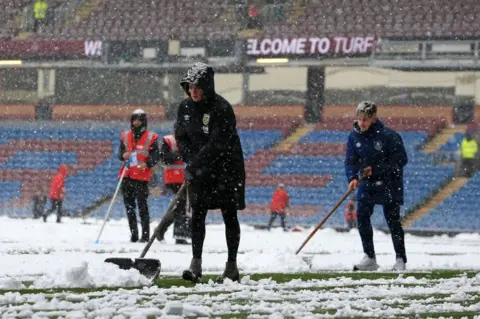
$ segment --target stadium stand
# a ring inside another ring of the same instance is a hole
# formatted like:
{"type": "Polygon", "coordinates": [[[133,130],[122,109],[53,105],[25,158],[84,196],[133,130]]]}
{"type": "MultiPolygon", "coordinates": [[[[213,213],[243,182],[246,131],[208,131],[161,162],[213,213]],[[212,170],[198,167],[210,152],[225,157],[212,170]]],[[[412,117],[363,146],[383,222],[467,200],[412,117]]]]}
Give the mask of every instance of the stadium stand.
{"type": "MultiPolygon", "coordinates": [[[[311,0],[306,2],[305,6],[293,5],[284,5],[285,19],[281,21],[264,21],[263,26],[264,37],[274,37],[318,36],[318,30],[322,30],[322,36],[357,36],[361,34],[372,34],[384,37],[466,37],[480,35],[480,30],[477,19],[480,9],[475,0],[462,0],[462,5],[446,0],[433,1],[425,0],[412,2],[407,0],[371,0],[367,1],[355,0],[342,1],[341,7],[334,1],[311,0]]],[[[192,6],[190,1],[103,0],[96,5],[81,2],[76,11],[86,14],[76,14],[80,21],[76,23],[73,15],[68,23],[49,25],[42,28],[30,38],[65,40],[70,39],[112,40],[159,39],[197,40],[208,39],[229,39],[241,29],[239,19],[242,15],[242,9],[234,5],[225,5],[226,1],[213,0],[203,1],[201,6],[192,6]],[[85,5],[89,5],[88,10],[83,9],[85,5]]],[[[1,0],[2,8],[8,8],[0,13],[0,37],[14,37],[19,31],[19,24],[15,21],[24,6],[31,4],[26,0],[15,1],[1,0]]]]}
{"type": "Polygon", "coordinates": [[[413,225],[414,228],[444,230],[469,231],[479,231],[480,219],[480,203],[478,197],[480,186],[480,173],[476,173],[459,191],[455,192],[444,201],[440,203],[428,214],[417,220],[413,225]]]}
{"type": "MultiPolygon", "coordinates": [[[[303,125],[302,121],[286,117],[272,119],[242,117],[237,120],[246,162],[247,178],[247,207],[240,215],[242,222],[254,224],[266,224],[271,196],[278,183],[285,183],[291,196],[290,222],[297,224],[315,224],[336,202],[346,190],[343,163],[346,141],[353,119],[339,119],[334,123],[330,121],[317,123],[315,130],[309,132],[289,149],[276,149],[275,146],[303,125]]],[[[109,204],[108,200],[116,187],[119,163],[116,157],[120,128],[112,126],[93,126],[78,123],[72,127],[62,126],[58,127],[33,124],[22,127],[5,127],[0,129],[0,182],[3,187],[0,198],[0,207],[9,215],[31,216],[31,197],[38,188],[48,191],[50,179],[60,163],[68,163],[72,168],[72,174],[67,179],[67,197],[64,204],[67,212],[74,214],[85,211],[99,203],[104,203],[91,211],[92,216],[103,217],[109,204]]],[[[404,118],[400,119],[387,119],[386,124],[399,131],[404,141],[409,158],[409,163],[404,173],[406,186],[404,211],[412,209],[421,204],[441,185],[453,175],[453,166],[441,166],[432,164],[431,155],[421,152],[421,146],[446,125],[443,119],[428,119],[404,118]]],[[[149,197],[152,218],[160,218],[172,200],[172,196],[156,193],[149,197]]],[[[435,213],[445,214],[459,197],[471,193],[476,184],[472,181],[461,192],[436,208],[435,213]]],[[[430,220],[436,220],[432,212],[413,225],[417,229],[430,225],[451,227],[447,224],[432,224],[430,220]]],[[[123,203],[120,196],[115,202],[111,217],[116,218],[124,217],[123,203]]],[[[385,227],[382,209],[378,206],[371,222],[378,227],[385,227]]],[[[343,214],[334,214],[326,225],[337,227],[344,227],[343,214]]],[[[208,216],[210,222],[221,222],[220,214],[213,213],[208,216]]],[[[154,129],[162,135],[169,133],[171,129],[154,129]]],[[[156,179],[161,180],[161,172],[156,179]]]]}
{"type": "MultiPolygon", "coordinates": [[[[310,205],[323,205],[327,210],[335,204],[341,194],[345,192],[345,182],[343,162],[344,157],[344,144],[347,138],[352,119],[317,124],[318,129],[303,137],[295,148],[295,155],[286,156],[280,155],[262,172],[266,174],[298,174],[306,176],[317,175],[323,176],[331,175],[332,182],[327,184],[314,196],[306,196],[299,188],[297,197],[302,200],[310,198],[310,205]],[[326,147],[329,143],[332,147],[326,147]]],[[[442,119],[426,120],[412,118],[399,120],[387,120],[386,124],[399,131],[404,141],[410,161],[404,173],[406,186],[405,203],[404,210],[408,210],[419,204],[449,178],[453,175],[453,166],[446,167],[432,165],[430,158],[418,149],[432,135],[444,125],[442,119]]],[[[336,214],[326,223],[333,226],[342,226],[344,223],[342,214],[336,214]]],[[[381,212],[373,215],[372,223],[377,226],[386,226],[381,212]]],[[[292,189],[294,200],[296,191],[292,189]]],[[[376,211],[382,210],[377,206],[376,211]]]]}
{"type": "Polygon", "coordinates": [[[4,127],[0,129],[2,143],[0,147],[0,180],[21,182],[21,191],[13,196],[3,198],[2,203],[4,207],[13,207],[10,215],[30,213],[28,205],[35,191],[41,188],[47,195],[51,179],[60,164],[65,163],[71,167],[71,172],[66,181],[66,190],[68,198],[65,203],[65,210],[71,213],[76,213],[92,203],[101,199],[112,192],[116,185],[115,181],[116,171],[114,170],[113,151],[118,145],[116,128],[102,128],[92,129],[87,126],[77,125],[73,127],[43,127],[39,125],[20,126],[13,127],[4,127]]]}
{"type": "MultiPolygon", "coordinates": [[[[117,176],[119,164],[116,154],[118,148],[120,129],[116,127],[99,127],[93,128],[88,125],[76,124],[75,127],[42,127],[34,124],[27,127],[9,127],[0,129],[0,181],[7,183],[5,190],[2,194],[2,203],[4,207],[8,206],[22,207],[28,204],[37,188],[48,190],[51,177],[61,163],[69,164],[73,170],[72,174],[68,176],[66,181],[67,195],[64,206],[66,210],[72,213],[77,213],[108,196],[112,194],[117,184],[117,176]]],[[[283,121],[269,125],[280,129],[270,129],[268,124],[259,124],[259,130],[247,129],[240,129],[240,135],[244,148],[244,155],[247,160],[253,154],[264,148],[269,148],[292,129],[297,124],[290,122],[291,129],[287,126],[280,127],[283,121]]],[[[10,214],[30,214],[29,207],[21,209],[14,209],[10,214]]],[[[240,126],[258,125],[247,118],[247,122],[240,121],[240,126]]],[[[156,130],[162,136],[172,130],[156,130]]],[[[159,202],[166,202],[162,197],[159,202]]]]}

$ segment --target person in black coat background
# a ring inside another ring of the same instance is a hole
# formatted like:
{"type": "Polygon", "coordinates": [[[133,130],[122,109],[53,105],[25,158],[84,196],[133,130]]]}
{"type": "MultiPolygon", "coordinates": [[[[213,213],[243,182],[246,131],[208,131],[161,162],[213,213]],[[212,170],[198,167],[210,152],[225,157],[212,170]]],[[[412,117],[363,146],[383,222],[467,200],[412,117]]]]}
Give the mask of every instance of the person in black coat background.
{"type": "Polygon", "coordinates": [[[223,275],[217,279],[220,283],[225,277],[238,282],[239,276],[236,260],[240,239],[240,228],[236,212],[245,208],[245,168],[242,148],[236,126],[236,118],[231,104],[215,92],[214,77],[214,72],[211,67],[203,63],[196,63],[182,80],[180,84],[188,95],[179,105],[175,128],[175,134],[178,144],[180,153],[186,165],[185,172],[185,180],[188,184],[188,191],[192,212],[192,250],[193,256],[190,267],[183,272],[183,279],[191,281],[198,281],[202,275],[202,253],[205,234],[205,222],[207,211],[211,209],[220,209],[226,228],[225,232],[228,250],[228,258],[223,275]]]}
{"type": "Polygon", "coordinates": [[[44,214],[45,207],[47,200],[47,195],[43,193],[41,189],[39,189],[35,194],[33,197],[33,213],[34,219],[38,218],[44,214]]]}

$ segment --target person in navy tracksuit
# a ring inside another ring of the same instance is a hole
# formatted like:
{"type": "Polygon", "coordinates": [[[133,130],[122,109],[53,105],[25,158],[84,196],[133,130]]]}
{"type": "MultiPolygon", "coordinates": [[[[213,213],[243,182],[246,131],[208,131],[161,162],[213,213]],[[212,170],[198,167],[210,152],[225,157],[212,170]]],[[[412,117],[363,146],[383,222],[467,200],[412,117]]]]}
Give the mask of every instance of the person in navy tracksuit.
{"type": "Polygon", "coordinates": [[[377,108],[375,104],[366,100],[359,104],[356,111],[357,119],[348,138],[345,165],[346,176],[349,183],[349,190],[358,189],[357,196],[357,225],[360,235],[365,255],[361,261],[354,266],[354,270],[378,270],[373,241],[373,234],[371,222],[371,216],[376,204],[383,205],[384,215],[390,230],[396,255],[396,262],[393,267],[394,270],[405,270],[405,265],[407,261],[404,240],[404,233],[400,219],[400,207],[403,203],[403,167],[407,164],[408,160],[401,136],[393,130],[385,126],[376,116],[377,108]],[[360,175],[365,176],[360,182],[360,175]]]}

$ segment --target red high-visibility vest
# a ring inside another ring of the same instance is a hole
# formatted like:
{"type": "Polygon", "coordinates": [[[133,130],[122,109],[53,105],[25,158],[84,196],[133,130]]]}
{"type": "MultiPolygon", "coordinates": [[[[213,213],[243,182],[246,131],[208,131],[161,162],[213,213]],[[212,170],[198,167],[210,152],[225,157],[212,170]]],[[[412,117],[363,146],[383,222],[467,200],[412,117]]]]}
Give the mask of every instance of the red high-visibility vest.
{"type": "Polygon", "coordinates": [[[352,212],[351,212],[347,209],[345,212],[345,220],[348,222],[353,221],[357,221],[357,214],[355,210],[352,212]]]}
{"type": "MultiPolygon", "coordinates": [[[[125,131],[121,133],[121,139],[125,146],[128,152],[137,152],[137,160],[146,163],[149,157],[149,152],[153,143],[157,140],[158,134],[146,130],[137,142],[135,142],[133,135],[131,131],[125,131]]],[[[135,180],[144,181],[149,181],[152,173],[152,168],[139,169],[138,167],[134,166],[127,169],[125,176],[135,180]]],[[[120,170],[119,177],[123,169],[125,165],[122,165],[120,170]]]]}
{"type": "MultiPolygon", "coordinates": [[[[184,180],[184,168],[185,166],[183,160],[179,160],[171,164],[164,166],[164,184],[183,184],[184,180]]],[[[178,146],[174,135],[168,135],[163,137],[163,140],[165,140],[169,147],[171,151],[178,152],[178,146]]]]}

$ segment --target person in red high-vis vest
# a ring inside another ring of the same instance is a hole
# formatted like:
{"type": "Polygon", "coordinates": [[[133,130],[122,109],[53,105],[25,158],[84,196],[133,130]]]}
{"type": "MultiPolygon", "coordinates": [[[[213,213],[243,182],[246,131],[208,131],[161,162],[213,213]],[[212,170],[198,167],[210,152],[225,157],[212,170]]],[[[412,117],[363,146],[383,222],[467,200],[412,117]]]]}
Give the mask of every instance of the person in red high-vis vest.
{"type": "Polygon", "coordinates": [[[357,214],[355,208],[355,202],[351,198],[347,204],[345,214],[345,220],[347,224],[348,229],[351,229],[356,227],[357,219],[357,214]]]}
{"type": "Polygon", "coordinates": [[[284,184],[279,184],[278,188],[277,188],[272,197],[271,206],[270,204],[271,217],[268,226],[269,231],[273,223],[278,215],[281,219],[282,228],[287,231],[285,220],[286,214],[286,210],[289,206],[289,197],[288,193],[284,190],[284,184]]]}
{"type": "Polygon", "coordinates": [[[65,194],[65,179],[67,175],[68,171],[67,165],[61,164],[58,169],[57,173],[52,179],[49,197],[51,201],[51,209],[45,212],[43,216],[43,221],[46,222],[48,215],[57,210],[57,223],[61,222],[62,211],[62,207],[65,194]]]}
{"type": "MultiPolygon", "coordinates": [[[[174,135],[167,135],[162,138],[162,143],[160,147],[160,160],[164,166],[164,184],[166,189],[176,195],[180,188],[184,182],[184,172],[185,164],[181,158],[176,140],[174,135]]],[[[174,209],[168,215],[164,215],[160,224],[157,236],[157,240],[162,241],[164,240],[164,235],[170,225],[174,222],[174,235],[177,244],[188,244],[187,239],[191,238],[191,218],[187,214],[187,206],[186,196],[182,196],[178,200],[174,209]]]]}
{"type": "Polygon", "coordinates": [[[137,109],[132,113],[130,123],[131,129],[121,133],[121,141],[119,149],[119,159],[123,161],[129,161],[128,169],[123,164],[119,173],[120,177],[123,170],[127,169],[122,182],[122,191],[131,235],[130,242],[137,242],[139,238],[136,213],[137,202],[140,217],[142,230],[140,242],[148,242],[150,235],[150,218],[148,206],[148,200],[149,190],[148,185],[152,172],[152,168],[159,162],[158,134],[147,130],[147,115],[143,110],[137,109]]]}

